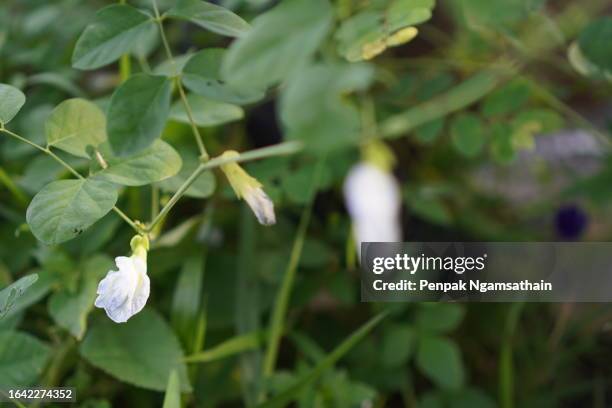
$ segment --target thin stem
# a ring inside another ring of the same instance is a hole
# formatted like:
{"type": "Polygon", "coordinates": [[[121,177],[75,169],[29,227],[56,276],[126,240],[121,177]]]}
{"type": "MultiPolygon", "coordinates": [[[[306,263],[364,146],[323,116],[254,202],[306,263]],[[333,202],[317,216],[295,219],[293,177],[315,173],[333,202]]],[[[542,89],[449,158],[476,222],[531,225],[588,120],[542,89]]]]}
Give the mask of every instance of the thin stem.
{"type": "MultiPolygon", "coordinates": [[[[131,73],[131,64],[130,55],[126,53],[126,54],[122,55],[119,62],[120,81],[123,83],[124,82],[130,77],[131,73]]],[[[119,4],[124,5],[126,4],[126,0],[119,0],[119,4]]]]}
{"type": "MultiPolygon", "coordinates": [[[[0,132],[3,132],[35,148],[48,155],[61,165],[72,174],[76,177],[81,180],[85,180],[85,178],[71,166],[53,152],[51,151],[49,147],[44,147],[37,144],[7,129],[3,126],[0,126],[0,132]]],[[[142,229],[122,211],[118,207],[114,206],[113,211],[119,215],[124,221],[139,233],[141,233],[142,229]]]]}
{"type": "Polygon", "coordinates": [[[151,188],[151,219],[153,220],[158,214],[160,210],[159,205],[159,187],[156,185],[152,185],[151,188]]]}
{"type": "Polygon", "coordinates": [[[159,28],[162,43],[166,54],[172,65],[176,81],[175,82],[188,117],[189,122],[190,122],[193,134],[199,149],[201,158],[208,161],[209,156],[204,145],[202,137],[196,124],[193,117],[193,112],[186,96],[184,89],[180,80],[180,75],[165,33],[163,26],[162,17],[159,11],[156,0],[152,0],[152,4],[154,11],[156,21],[159,28]]]}
{"type": "Polygon", "coordinates": [[[277,156],[292,154],[302,149],[302,144],[299,142],[284,142],[276,145],[254,150],[232,157],[225,157],[219,156],[202,163],[197,167],[189,177],[179,188],[150,224],[145,232],[151,232],[156,225],[166,216],[188,189],[204,171],[212,169],[231,162],[241,162],[277,156]]]}
{"type": "Polygon", "coordinates": [[[263,374],[264,378],[268,378],[272,376],[275,368],[281,338],[284,331],[284,322],[288,307],[292,289],[293,288],[298,265],[301,255],[308,226],[310,222],[311,214],[318,183],[323,165],[323,159],[321,159],[314,174],[311,181],[310,192],[310,199],[308,205],[303,211],[297,233],[294,241],[286,271],[278,294],[272,314],[270,323],[268,344],[264,358],[263,369],[263,374]]]}

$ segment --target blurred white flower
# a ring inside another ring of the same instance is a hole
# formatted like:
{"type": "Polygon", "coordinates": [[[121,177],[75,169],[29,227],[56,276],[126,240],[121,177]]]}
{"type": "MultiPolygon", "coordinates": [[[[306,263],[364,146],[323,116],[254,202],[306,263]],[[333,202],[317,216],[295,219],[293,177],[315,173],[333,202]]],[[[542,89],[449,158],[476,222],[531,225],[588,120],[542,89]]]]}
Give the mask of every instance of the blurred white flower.
{"type": "Polygon", "coordinates": [[[345,203],[352,220],[358,253],[362,242],[394,242],[401,241],[402,237],[400,217],[400,189],[392,174],[383,170],[378,166],[368,163],[359,163],[351,169],[344,183],[344,189],[345,203]]]}
{"type": "Polygon", "coordinates": [[[147,238],[140,236],[135,236],[131,242],[133,253],[131,257],[117,257],[115,260],[118,271],[109,271],[105,278],[100,281],[97,291],[98,296],[94,305],[99,308],[104,308],[109,318],[117,323],[124,323],[132,316],[139,312],[144,308],[150,293],[150,280],[147,274],[147,251],[149,246],[147,238]]]}
{"type": "MultiPolygon", "coordinates": [[[[274,208],[274,204],[267,194],[264,192],[262,184],[256,179],[250,176],[241,166],[234,162],[221,165],[222,170],[239,199],[244,198],[261,225],[272,225],[276,223],[274,208]]],[[[222,157],[228,158],[235,157],[239,154],[234,151],[226,151],[222,157]]]]}

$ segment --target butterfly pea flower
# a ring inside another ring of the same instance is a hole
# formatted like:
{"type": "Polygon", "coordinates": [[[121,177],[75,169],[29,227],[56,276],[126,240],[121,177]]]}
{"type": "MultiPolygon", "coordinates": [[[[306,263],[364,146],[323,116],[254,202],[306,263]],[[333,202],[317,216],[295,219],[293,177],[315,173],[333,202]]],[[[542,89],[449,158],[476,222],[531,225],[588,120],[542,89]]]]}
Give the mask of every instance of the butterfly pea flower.
{"type": "Polygon", "coordinates": [[[143,309],[150,294],[150,280],[147,274],[147,252],[149,248],[149,243],[146,237],[138,235],[131,239],[132,256],[128,257],[122,256],[114,259],[118,270],[110,270],[105,278],[101,280],[98,286],[95,306],[104,309],[108,317],[116,323],[123,323],[143,309]]]}
{"type": "MultiPolygon", "coordinates": [[[[263,225],[272,225],[276,223],[276,220],[273,202],[264,191],[261,183],[256,179],[251,176],[236,162],[232,162],[221,165],[221,168],[238,198],[245,200],[255,215],[259,223],[263,225]]],[[[227,151],[221,156],[224,158],[232,158],[240,156],[236,151],[227,151]]]]}
{"type": "Polygon", "coordinates": [[[381,142],[376,142],[365,148],[363,154],[364,160],[351,169],[345,181],[343,189],[346,207],[352,220],[354,236],[359,253],[362,242],[397,242],[402,240],[402,233],[400,216],[401,204],[401,197],[399,185],[391,172],[394,159],[391,152],[381,142]]]}

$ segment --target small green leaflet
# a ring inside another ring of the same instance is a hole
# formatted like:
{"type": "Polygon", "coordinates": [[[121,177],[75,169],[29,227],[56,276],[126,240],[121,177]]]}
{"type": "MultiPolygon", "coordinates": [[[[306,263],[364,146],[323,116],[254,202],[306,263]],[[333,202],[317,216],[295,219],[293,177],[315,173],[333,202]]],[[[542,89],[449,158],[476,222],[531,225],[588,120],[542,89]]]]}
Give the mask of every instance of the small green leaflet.
{"type": "Polygon", "coordinates": [[[424,334],[419,340],[416,362],[421,371],[428,377],[438,386],[445,389],[458,389],[463,386],[465,379],[465,375],[460,351],[456,345],[449,339],[436,335],[424,334]]]}
{"type": "Polygon", "coordinates": [[[182,81],[188,89],[197,94],[218,101],[236,104],[248,104],[262,99],[266,94],[263,90],[250,87],[242,87],[238,88],[224,82],[221,78],[221,65],[226,53],[225,49],[215,48],[199,51],[191,57],[183,69],[182,81]]]}
{"type": "Polygon", "coordinates": [[[484,145],[486,136],[485,135],[484,125],[479,117],[470,113],[464,113],[456,116],[451,123],[451,132],[453,144],[458,151],[465,156],[469,157],[473,157],[480,153],[484,145]]]}
{"type": "Polygon", "coordinates": [[[38,274],[32,274],[23,277],[18,280],[0,291],[0,319],[2,319],[11,309],[15,304],[15,301],[34,283],[38,280],[38,274]]]}
{"type": "Polygon", "coordinates": [[[117,189],[113,184],[103,181],[88,179],[80,179],[76,180],[62,180],[53,182],[44,187],[34,198],[27,209],[26,218],[34,236],[39,240],[49,245],[58,244],[73,239],[110,211],[117,201],[117,189]]]}
{"type": "Polygon", "coordinates": [[[154,22],[151,16],[137,9],[127,5],[111,5],[98,11],[95,21],[87,26],[77,42],[72,58],[72,64],[74,68],[85,70],[93,70],[114,62],[122,55],[129,52],[140,42],[142,35],[146,34],[154,22]]]}
{"type": "Polygon", "coordinates": [[[41,374],[44,367],[50,355],[50,349],[47,345],[36,338],[26,333],[10,331],[1,331],[0,336],[0,383],[5,387],[25,387],[33,384],[41,374]]]}
{"type": "Polygon", "coordinates": [[[156,76],[145,74],[138,74],[131,77],[118,88],[112,96],[107,114],[108,125],[107,123],[109,141],[114,153],[119,156],[125,156],[136,153],[149,147],[154,141],[160,137],[166,122],[170,108],[171,90],[171,81],[163,76],[156,76]]]}
{"type": "Polygon", "coordinates": [[[109,153],[103,152],[101,153],[108,166],[97,173],[92,177],[98,180],[105,180],[118,184],[128,186],[141,186],[164,180],[177,174],[180,170],[182,166],[182,160],[180,156],[172,146],[161,140],[156,140],[151,146],[136,154],[124,157],[114,157],[109,153]]]}
{"type": "Polygon", "coordinates": [[[184,357],[180,344],[173,331],[158,313],[147,308],[133,317],[126,324],[116,324],[104,316],[94,321],[81,345],[80,350],[81,355],[93,365],[101,369],[121,381],[151,390],[160,391],[165,390],[172,371],[177,370],[182,391],[187,392],[191,391],[185,364],[182,361],[184,357]]]}
{"type": "Polygon", "coordinates": [[[608,16],[596,20],[590,23],[580,34],[577,41],[578,46],[582,56],[600,72],[610,80],[612,80],[612,48],[610,45],[612,42],[612,17],[608,16]]]}
{"type": "Polygon", "coordinates": [[[176,6],[171,9],[167,12],[168,17],[187,20],[203,28],[218,34],[233,37],[239,37],[243,35],[250,29],[250,25],[241,18],[227,9],[211,3],[199,0],[179,0],[176,6]]]}
{"type": "Polygon", "coordinates": [[[281,2],[269,11],[257,17],[253,22],[253,27],[248,33],[237,40],[232,44],[227,54],[222,67],[223,79],[238,87],[248,87],[262,89],[282,81],[299,67],[306,63],[317,49],[330,28],[333,17],[332,7],[327,0],[291,0],[281,2]]]}
{"type": "Polygon", "coordinates": [[[86,158],[90,157],[86,150],[88,146],[96,147],[106,140],[106,119],[104,113],[93,103],[79,98],[66,100],[57,106],[45,124],[45,129],[47,144],[65,151],[76,156],[86,158]]]}
{"type": "Polygon", "coordinates": [[[26,99],[24,94],[18,89],[12,86],[0,83],[0,124],[6,124],[13,119],[24,105],[26,99]]]}
{"type": "MultiPolygon", "coordinates": [[[[238,106],[225,103],[212,101],[198,95],[190,94],[187,98],[193,114],[193,119],[197,126],[206,127],[216,126],[242,119],[244,115],[243,109],[238,106]]],[[[190,123],[189,119],[182,101],[177,101],[172,107],[170,114],[170,119],[186,124],[190,123]]]]}

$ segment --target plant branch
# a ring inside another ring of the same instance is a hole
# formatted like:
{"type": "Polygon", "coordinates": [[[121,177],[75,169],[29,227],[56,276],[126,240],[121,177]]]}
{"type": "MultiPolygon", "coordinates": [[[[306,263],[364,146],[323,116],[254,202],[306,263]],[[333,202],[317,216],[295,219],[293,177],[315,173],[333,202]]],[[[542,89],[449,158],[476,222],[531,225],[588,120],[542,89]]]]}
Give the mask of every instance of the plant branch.
{"type": "Polygon", "coordinates": [[[162,43],[166,54],[173,68],[175,78],[175,82],[188,117],[196,143],[197,143],[201,158],[207,160],[209,156],[200,133],[198,127],[193,118],[193,113],[180,79],[180,75],[171,49],[164,30],[163,23],[163,19],[160,13],[156,0],[152,0],[152,4],[154,11],[156,21],[159,28],[162,43]]]}
{"type": "Polygon", "coordinates": [[[254,150],[232,157],[225,157],[219,156],[201,163],[185,181],[174,194],[165,206],[161,210],[146,229],[146,232],[151,232],[155,227],[168,213],[203,172],[231,162],[241,162],[277,156],[292,154],[302,149],[302,144],[299,142],[286,142],[272,146],[254,150]]]}
{"type": "MultiPolygon", "coordinates": [[[[85,180],[85,178],[71,166],[53,152],[51,151],[49,147],[43,147],[7,129],[3,126],[0,126],[0,131],[20,141],[29,145],[46,154],[52,158],[77,178],[81,180],[85,180]]],[[[137,232],[142,234],[142,229],[129,217],[122,211],[118,207],[114,206],[113,211],[118,214],[121,218],[137,232]]]]}

